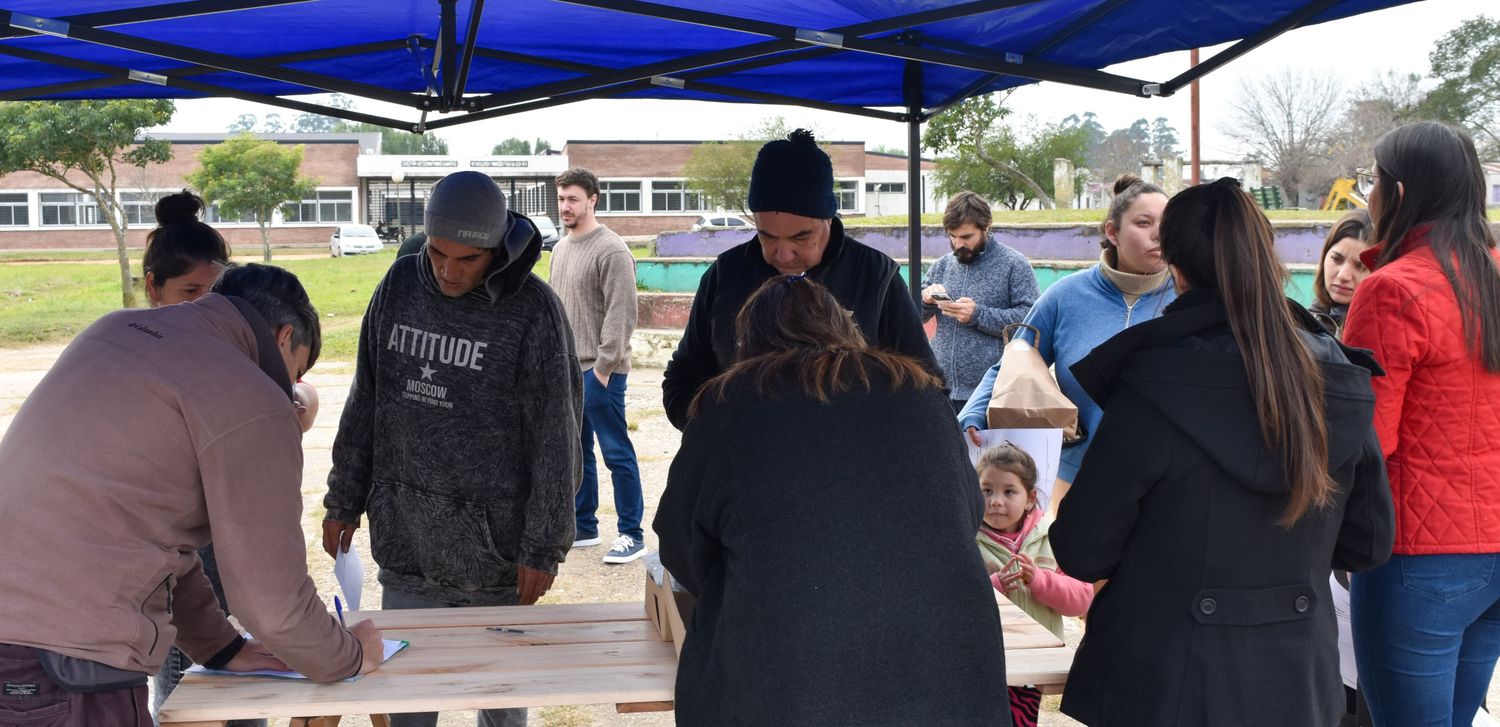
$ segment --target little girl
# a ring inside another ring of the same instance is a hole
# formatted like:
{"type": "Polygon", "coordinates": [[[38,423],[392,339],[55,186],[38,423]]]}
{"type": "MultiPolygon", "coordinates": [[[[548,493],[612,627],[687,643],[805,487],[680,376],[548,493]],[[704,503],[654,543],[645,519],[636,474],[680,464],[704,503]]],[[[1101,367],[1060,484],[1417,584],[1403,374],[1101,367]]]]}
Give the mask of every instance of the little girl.
{"type": "MultiPolygon", "coordinates": [[[[1064,637],[1063,618],[1082,616],[1087,612],[1094,593],[1092,585],[1067,576],[1057,569],[1047,532],[1051,521],[1038,507],[1035,486],[1038,475],[1034,461],[1026,452],[1007,442],[983,452],[976,466],[986,506],[984,519],[976,538],[994,587],[1060,639],[1064,637]]],[[[1027,687],[1011,687],[1010,692],[1012,720],[1016,727],[1035,727],[1040,705],[1040,691],[1027,687]]]]}

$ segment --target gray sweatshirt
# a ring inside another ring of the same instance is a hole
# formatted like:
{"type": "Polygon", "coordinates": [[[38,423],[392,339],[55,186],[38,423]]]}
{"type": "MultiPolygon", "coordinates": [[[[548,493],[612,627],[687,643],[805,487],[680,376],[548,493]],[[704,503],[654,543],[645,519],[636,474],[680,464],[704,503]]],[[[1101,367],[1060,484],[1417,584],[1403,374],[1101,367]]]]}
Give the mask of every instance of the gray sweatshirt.
{"type": "Polygon", "coordinates": [[[985,250],[969,264],[961,264],[951,253],[938,259],[924,277],[923,288],[935,284],[943,284],[954,301],[965,296],[976,301],[976,312],[966,325],[940,312],[937,306],[923,304],[922,311],[924,321],[938,315],[937,333],[930,344],[951,390],[950,398],[966,401],[989,367],[999,360],[1003,342],[1001,336],[1006,325],[1022,321],[1039,296],[1039,289],[1033,269],[1023,255],[989,236],[985,250]]]}
{"type": "Polygon", "coordinates": [[[383,586],[406,594],[459,605],[514,605],[518,565],[554,573],[574,538],[574,494],[581,480],[581,378],[563,308],[554,292],[529,272],[540,254],[540,238],[525,219],[513,215],[513,234],[533,235],[519,259],[505,266],[501,260],[486,282],[461,299],[442,296],[425,255],[398,258],[374,292],[361,329],[356,371],[334,446],[326,505],[328,518],[354,524],[368,512],[372,550],[383,586]]]}

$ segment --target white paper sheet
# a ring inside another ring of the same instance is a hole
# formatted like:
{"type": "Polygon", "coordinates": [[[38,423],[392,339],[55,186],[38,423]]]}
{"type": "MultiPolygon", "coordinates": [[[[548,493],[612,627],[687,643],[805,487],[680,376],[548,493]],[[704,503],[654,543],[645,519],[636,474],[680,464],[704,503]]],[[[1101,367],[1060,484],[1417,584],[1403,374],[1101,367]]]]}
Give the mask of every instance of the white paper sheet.
{"type": "Polygon", "coordinates": [[[349,611],[361,611],[361,601],[364,573],[364,565],[357,549],[351,546],[348,551],[337,550],[334,567],[334,574],[343,596],[344,608],[349,611]]]}
{"type": "MultiPolygon", "coordinates": [[[[196,665],[184,671],[185,673],[227,676],[263,676],[277,678],[303,680],[307,678],[298,672],[292,671],[260,670],[256,671],[242,672],[209,669],[201,665],[196,665]]],[[[381,664],[383,663],[408,646],[409,642],[401,640],[383,640],[384,651],[381,664]]],[[[360,677],[356,675],[343,681],[355,681],[360,677]]]]}
{"type": "Polygon", "coordinates": [[[977,431],[984,447],[975,447],[965,433],[964,437],[972,463],[977,464],[982,451],[1008,441],[1029,454],[1037,464],[1038,480],[1036,484],[1037,506],[1044,511],[1050,506],[1052,494],[1060,462],[1063,430],[1059,428],[1047,429],[994,429],[977,431]]]}

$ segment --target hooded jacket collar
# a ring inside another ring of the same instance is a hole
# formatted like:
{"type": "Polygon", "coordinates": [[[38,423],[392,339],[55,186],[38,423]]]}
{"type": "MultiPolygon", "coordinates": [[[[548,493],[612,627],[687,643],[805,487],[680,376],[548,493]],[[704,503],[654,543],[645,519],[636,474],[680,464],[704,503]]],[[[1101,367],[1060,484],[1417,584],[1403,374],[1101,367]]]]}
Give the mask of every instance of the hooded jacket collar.
{"type": "MultiPolygon", "coordinates": [[[[494,259],[484,280],[463,297],[491,304],[513,295],[530,275],[541,254],[541,238],[534,224],[526,216],[507,210],[510,224],[505,243],[495,250],[494,259]]],[[[433,293],[443,295],[431,265],[424,260],[418,265],[423,286],[433,293]]]]}
{"type": "MultiPolygon", "coordinates": [[[[1427,236],[1433,227],[1432,223],[1424,223],[1414,227],[1399,244],[1399,257],[1415,250],[1431,247],[1427,236]]],[[[1377,269],[1380,256],[1385,247],[1385,243],[1380,243],[1364,250],[1359,256],[1361,262],[1368,269],[1372,271],[1377,269]]]]}
{"type": "MultiPolygon", "coordinates": [[[[1289,491],[1281,459],[1264,445],[1241,354],[1230,330],[1223,302],[1216,290],[1202,289],[1185,292],[1158,318],[1129,328],[1104,343],[1070,369],[1086,392],[1105,408],[1115,391],[1126,384],[1137,391],[1184,436],[1246,488],[1276,495],[1289,491]]],[[[1374,400],[1368,377],[1384,373],[1368,351],[1346,347],[1325,333],[1314,317],[1295,302],[1288,300],[1301,337],[1323,369],[1330,466],[1338,466],[1359,454],[1373,414],[1374,400]]]]}

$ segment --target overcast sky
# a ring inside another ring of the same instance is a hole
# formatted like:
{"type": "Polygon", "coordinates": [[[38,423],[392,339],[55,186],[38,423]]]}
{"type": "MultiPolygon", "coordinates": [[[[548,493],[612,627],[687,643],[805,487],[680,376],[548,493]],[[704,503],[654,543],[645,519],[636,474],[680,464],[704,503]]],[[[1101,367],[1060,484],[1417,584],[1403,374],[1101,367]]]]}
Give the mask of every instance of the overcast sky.
{"type": "MultiPolygon", "coordinates": [[[[1239,150],[1218,131],[1241,79],[1257,77],[1288,66],[1333,74],[1350,90],[1389,70],[1427,75],[1429,53],[1438,39],[1467,19],[1479,15],[1494,0],[1427,0],[1289,32],[1208,75],[1202,83],[1203,151],[1205,159],[1237,158],[1239,150]]],[[[512,136],[530,140],[541,136],[560,149],[568,139],[610,139],[631,140],[731,138],[751,128],[763,117],[783,115],[791,126],[813,125],[828,140],[862,140],[869,144],[905,148],[906,130],[903,124],[796,107],[706,102],[595,100],[435,131],[449,142],[451,154],[487,155],[496,141],[512,136]]],[[[1189,93],[1185,90],[1170,98],[1145,99],[1043,82],[1016,90],[1009,101],[1020,117],[1030,115],[1043,123],[1061,120],[1070,114],[1094,111],[1107,130],[1127,126],[1137,118],[1167,117],[1178,130],[1185,151],[1189,125],[1189,93]]],[[[289,120],[296,112],[240,101],[217,99],[179,102],[173,122],[162,130],[180,132],[215,132],[223,130],[242,113],[277,113],[289,120]]],[[[1108,71],[1148,80],[1165,81],[1189,67],[1188,52],[1178,52],[1109,67],[1108,71]]],[[[357,102],[356,108],[396,118],[410,118],[396,107],[375,102],[357,102]]],[[[1220,48],[1205,48],[1202,57],[1207,58],[1220,48]]]]}

